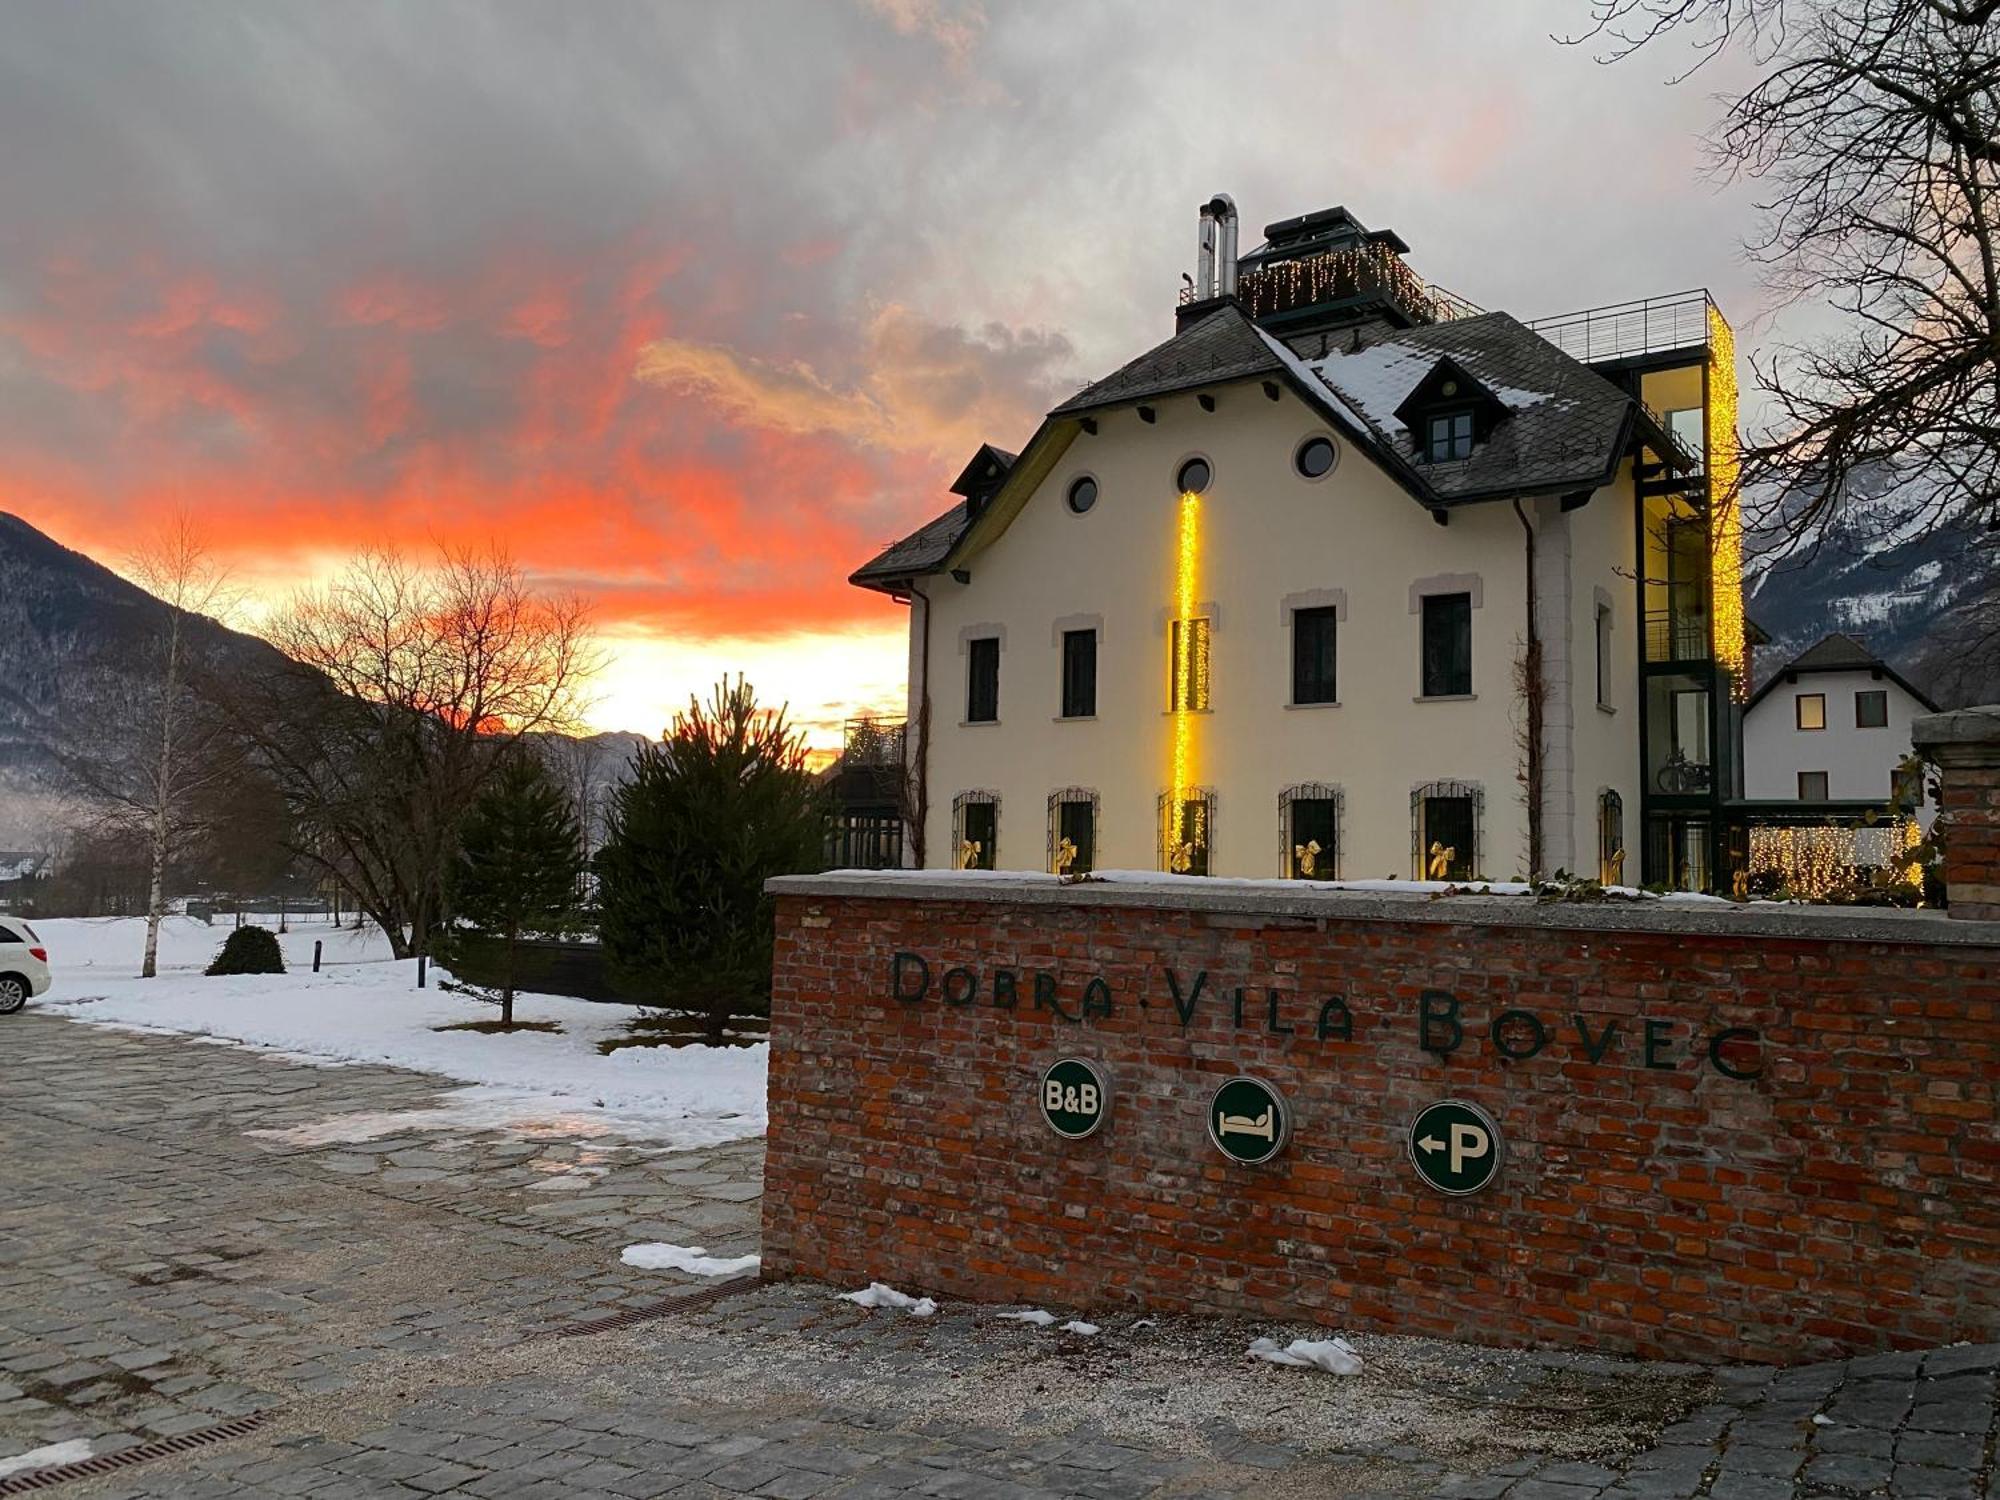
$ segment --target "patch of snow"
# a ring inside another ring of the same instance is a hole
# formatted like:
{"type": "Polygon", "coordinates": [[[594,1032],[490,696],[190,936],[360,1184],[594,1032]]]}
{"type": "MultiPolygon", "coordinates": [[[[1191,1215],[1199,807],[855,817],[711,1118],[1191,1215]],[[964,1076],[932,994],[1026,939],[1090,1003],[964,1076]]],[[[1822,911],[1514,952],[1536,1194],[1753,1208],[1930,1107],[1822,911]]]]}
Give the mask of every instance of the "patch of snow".
{"type": "MultiPolygon", "coordinates": [[[[314,1066],[385,1065],[432,1073],[475,1087],[447,1094],[433,1110],[349,1114],[274,1134],[299,1145],[363,1140],[412,1128],[512,1129],[535,1136],[559,1124],[565,1134],[617,1134],[687,1149],[758,1136],[766,1129],[765,1082],[768,1047],[627,1047],[601,1054],[597,1043],[623,1035],[633,1009],[561,997],[517,995],[518,1017],[559,1023],[560,1033],[436,1031],[439,1025],[495,1019],[495,1008],[462,994],[415,986],[415,961],[347,959],[310,971],[311,928],[300,925],[280,942],[306,948],[306,961],[285,974],[208,977],[200,973],[227,932],[177,917],[163,925],[162,969],[156,980],[134,979],[144,921],[124,919],[56,920],[41,924],[56,984],[38,1003],[53,1015],[101,1027],[187,1034],[314,1066]]],[[[370,936],[343,932],[344,942],[370,936]]]]}
{"type": "Polygon", "coordinates": [[[757,1270],[761,1263],[761,1256],[754,1253],[732,1258],[711,1257],[703,1247],[686,1247],[663,1242],[650,1242],[626,1246],[621,1253],[621,1261],[626,1265],[648,1270],[671,1270],[704,1277],[734,1276],[757,1270]]]}
{"type": "Polygon", "coordinates": [[[1101,1330],[1100,1326],[1080,1320],[1071,1320],[1061,1325],[1061,1331],[1087,1337],[1097,1335],[1101,1330]]]}
{"type": "Polygon", "coordinates": [[[999,1319],[1024,1322],[1040,1328],[1047,1328],[1056,1322],[1056,1316],[1042,1309],[1031,1309],[1023,1311],[1003,1312],[996,1315],[999,1319]]]}
{"type": "Polygon", "coordinates": [[[1336,1337],[1325,1341],[1295,1340],[1282,1348],[1269,1338],[1256,1339],[1247,1351],[1251,1357],[1287,1367],[1316,1368],[1338,1375],[1354,1375],[1362,1372],[1363,1364],[1357,1351],[1343,1339],[1336,1337]]]}
{"type": "Polygon", "coordinates": [[[1834,1419],[1823,1413],[1815,1413],[1811,1419],[1813,1424],[1819,1426],[1835,1426],[1834,1419]]]}
{"type": "Polygon", "coordinates": [[[912,1317],[930,1317],[937,1312],[937,1303],[929,1297],[912,1298],[882,1283],[874,1282],[864,1290],[840,1294],[840,1298],[870,1309],[889,1309],[906,1311],[912,1317]]]}
{"type": "Polygon", "coordinates": [[[84,1439],[76,1439],[44,1446],[7,1458],[0,1458],[0,1480],[11,1475],[80,1461],[92,1456],[93,1448],[91,1441],[84,1439]]]}

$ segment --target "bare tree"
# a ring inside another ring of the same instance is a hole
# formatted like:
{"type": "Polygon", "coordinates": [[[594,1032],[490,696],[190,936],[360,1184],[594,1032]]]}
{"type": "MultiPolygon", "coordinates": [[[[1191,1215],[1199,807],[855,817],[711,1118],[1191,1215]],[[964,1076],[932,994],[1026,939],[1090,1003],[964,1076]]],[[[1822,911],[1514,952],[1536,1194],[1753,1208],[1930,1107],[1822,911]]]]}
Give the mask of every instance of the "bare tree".
{"type": "Polygon", "coordinates": [[[302,591],[267,625],[267,637],[290,659],[287,667],[263,683],[220,686],[242,733],[277,781],[293,820],[294,849],[302,861],[339,883],[386,934],[397,957],[425,952],[443,909],[443,883],[463,816],[521,737],[576,729],[581,719],[584,687],[598,664],[580,599],[538,591],[505,553],[442,550],[427,567],[387,551],[363,554],[327,585],[302,591]]]}
{"type": "Polygon", "coordinates": [[[1598,42],[1615,61],[1671,36],[1694,43],[1695,70],[1732,48],[1752,60],[1756,81],[1728,104],[1710,142],[1717,171],[1757,182],[1763,224],[1747,248],[1788,300],[1822,299],[1836,314],[1834,333],[1782,346],[1753,366],[1773,405],[1742,451],[1742,485],[1757,524],[1791,541],[1815,540],[1836,522],[1859,533],[1911,535],[1955,519],[2000,524],[2000,26],[2000,0],[1592,0],[1592,24],[1571,42],[1598,42]]]}
{"type": "Polygon", "coordinates": [[[99,675],[117,701],[111,713],[100,696],[90,707],[91,722],[66,725],[64,763],[96,809],[105,844],[144,847],[147,867],[146,929],[141,976],[155,977],[170,863],[204,828],[216,801],[214,793],[237,774],[242,764],[224,724],[194,689],[214,634],[210,617],[225,613],[234,603],[226,571],[211,554],[192,515],[182,509],[128,555],[126,572],[150,595],[120,649],[131,657],[99,675]]]}

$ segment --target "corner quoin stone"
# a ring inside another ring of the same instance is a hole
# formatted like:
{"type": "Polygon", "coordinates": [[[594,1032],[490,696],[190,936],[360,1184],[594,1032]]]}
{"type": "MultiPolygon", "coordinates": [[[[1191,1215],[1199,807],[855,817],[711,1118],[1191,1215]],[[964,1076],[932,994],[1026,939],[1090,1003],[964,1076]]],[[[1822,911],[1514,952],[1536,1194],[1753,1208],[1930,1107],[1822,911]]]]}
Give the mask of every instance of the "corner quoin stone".
{"type": "Polygon", "coordinates": [[[1913,913],[1667,905],[1542,906],[1515,897],[1443,900],[1188,879],[1060,884],[1050,877],[887,872],[779,879],[763,1243],[767,1271],[1007,1302],[1283,1317],[1336,1327],[1701,1360],[1787,1362],[2000,1337],[2000,924],[1913,913]],[[1409,1166],[1404,1132],[1423,1106],[1451,1097],[1480,1105],[1506,1135],[1506,1163],[1491,1185],[1470,1198],[1437,1194],[1409,1166]],[[1241,1072],[1269,1080],[1292,1103],[1293,1133],[1284,1153],[1257,1167],[1228,1164],[1207,1140],[1206,1106],[1218,1083],[1241,1072]],[[1106,1127],[1082,1141],[1056,1137],[1037,1107],[1042,1070],[1062,1055],[1095,1060],[1116,1090],[1106,1127]]]}

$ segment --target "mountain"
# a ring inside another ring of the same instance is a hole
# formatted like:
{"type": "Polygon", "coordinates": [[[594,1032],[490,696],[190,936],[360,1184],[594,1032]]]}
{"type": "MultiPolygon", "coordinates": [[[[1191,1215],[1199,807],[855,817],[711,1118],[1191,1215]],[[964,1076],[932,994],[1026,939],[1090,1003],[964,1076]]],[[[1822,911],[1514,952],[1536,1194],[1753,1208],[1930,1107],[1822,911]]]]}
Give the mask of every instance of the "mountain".
{"type": "Polygon", "coordinates": [[[1758,685],[1831,631],[1851,633],[1946,708],[2000,700],[2000,652],[1989,639],[1981,648],[1977,614],[1991,610],[1996,576],[2000,576],[1999,538],[1972,523],[1960,522],[1920,532],[1876,534],[1858,526],[1835,527],[1815,547],[1784,555],[1774,550],[1752,560],[1746,585],[1746,612],[1773,640],[1755,651],[1758,685]]]}
{"type": "MultiPolygon", "coordinates": [[[[56,751],[62,733],[81,725],[115,733],[122,704],[131,703],[130,685],[153,637],[148,623],[164,606],[150,594],[83,554],[62,546],[17,516],[0,511],[0,846],[42,847],[51,824],[65,821],[73,798],[56,751]]],[[[190,629],[207,655],[223,665],[267,670],[275,654],[269,644],[197,615],[190,629]]]]}
{"type": "MultiPolygon", "coordinates": [[[[82,553],[62,546],[19,517],[0,511],[0,849],[46,849],[52,833],[77,822],[77,797],[56,753],[60,737],[80,725],[114,732],[154,635],[149,624],[165,606],[153,596],[82,553]]],[[[612,788],[626,778],[639,735],[608,733],[573,739],[555,735],[534,736],[538,747],[597,827],[612,788]]],[[[271,645],[206,617],[191,616],[197,650],[212,667],[249,674],[268,672],[282,660],[271,645]]]]}

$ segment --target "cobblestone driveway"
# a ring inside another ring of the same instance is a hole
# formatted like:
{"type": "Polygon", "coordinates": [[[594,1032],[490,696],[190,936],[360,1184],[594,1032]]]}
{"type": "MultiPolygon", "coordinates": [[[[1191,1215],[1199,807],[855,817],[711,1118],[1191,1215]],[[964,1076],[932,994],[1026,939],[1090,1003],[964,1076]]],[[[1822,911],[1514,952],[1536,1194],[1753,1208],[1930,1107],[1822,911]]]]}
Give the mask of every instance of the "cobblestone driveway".
{"type": "Polygon", "coordinates": [[[754,1248],[760,1151],[753,1143],[675,1154],[588,1133],[587,1122],[554,1121],[532,1134],[460,1131],[424,1119],[439,1082],[377,1067],[318,1069],[185,1040],[90,1029],[29,1012],[0,1024],[0,1458],[78,1438],[102,1453],[261,1411],[268,1419],[251,1435],[50,1492],[74,1496],[461,1495],[492,1497],[930,1496],[1014,1500],[1045,1496],[1420,1495],[1565,1500],[1601,1495],[1755,1500],[1874,1494],[2000,1500],[1993,1455],[1997,1347],[1963,1348],[1772,1373],[1510,1355],[1407,1340],[1362,1340],[1370,1371],[1352,1381],[1246,1364],[1241,1351],[1260,1327],[1108,1319],[1096,1337],[1041,1331],[960,1306],[927,1321],[851,1308],[820,1287],[779,1285],[593,1337],[537,1338],[565,1324],[696,1288],[693,1279],[621,1267],[618,1247],[656,1237],[732,1255],[754,1248]],[[299,1144],[355,1131],[294,1129],[364,1112],[391,1115],[372,1139],[299,1144]]]}

